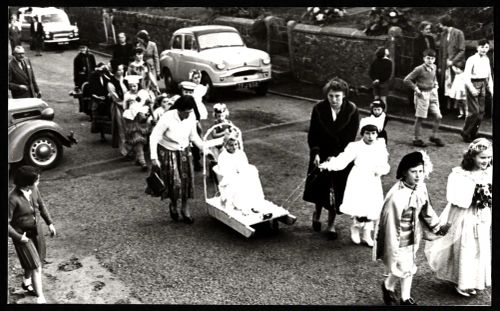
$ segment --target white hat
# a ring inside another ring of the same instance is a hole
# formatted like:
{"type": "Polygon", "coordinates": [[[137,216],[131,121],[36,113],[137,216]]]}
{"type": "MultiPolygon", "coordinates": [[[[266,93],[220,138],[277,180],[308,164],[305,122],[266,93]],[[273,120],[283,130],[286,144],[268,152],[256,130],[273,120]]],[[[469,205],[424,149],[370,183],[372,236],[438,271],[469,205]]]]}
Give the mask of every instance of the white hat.
{"type": "Polygon", "coordinates": [[[382,130],[377,123],[374,117],[370,116],[369,117],[365,117],[360,120],[360,126],[359,124],[360,134],[363,127],[364,127],[368,125],[372,125],[376,127],[379,133],[382,130]]]}
{"type": "Polygon", "coordinates": [[[142,76],[138,75],[128,75],[123,79],[126,79],[128,83],[139,84],[141,79],[142,79],[142,76]]]}
{"type": "Polygon", "coordinates": [[[189,81],[182,81],[184,82],[180,82],[179,86],[183,89],[188,90],[194,90],[197,85],[193,82],[189,81]]]}

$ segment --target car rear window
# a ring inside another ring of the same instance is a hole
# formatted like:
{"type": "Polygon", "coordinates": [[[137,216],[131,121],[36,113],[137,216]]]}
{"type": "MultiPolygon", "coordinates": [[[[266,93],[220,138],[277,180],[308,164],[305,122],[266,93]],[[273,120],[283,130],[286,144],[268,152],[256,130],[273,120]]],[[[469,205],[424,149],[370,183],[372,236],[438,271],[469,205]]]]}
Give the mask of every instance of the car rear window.
{"type": "Polygon", "coordinates": [[[42,23],[51,23],[55,22],[68,23],[69,21],[67,17],[67,16],[60,14],[55,13],[53,14],[46,14],[41,16],[41,19],[42,23]]]}

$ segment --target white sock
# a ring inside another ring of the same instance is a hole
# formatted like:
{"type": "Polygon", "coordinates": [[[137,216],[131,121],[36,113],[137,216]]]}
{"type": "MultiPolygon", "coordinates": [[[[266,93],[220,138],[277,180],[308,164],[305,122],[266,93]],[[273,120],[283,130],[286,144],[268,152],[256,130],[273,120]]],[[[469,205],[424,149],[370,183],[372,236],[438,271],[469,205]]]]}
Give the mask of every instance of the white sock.
{"type": "Polygon", "coordinates": [[[32,284],[32,282],[31,277],[26,279],[26,278],[23,277],[23,284],[27,286],[32,284]]]}
{"type": "Polygon", "coordinates": [[[404,301],[408,300],[411,296],[410,294],[411,290],[412,276],[404,278],[401,279],[401,299],[404,301]]]}

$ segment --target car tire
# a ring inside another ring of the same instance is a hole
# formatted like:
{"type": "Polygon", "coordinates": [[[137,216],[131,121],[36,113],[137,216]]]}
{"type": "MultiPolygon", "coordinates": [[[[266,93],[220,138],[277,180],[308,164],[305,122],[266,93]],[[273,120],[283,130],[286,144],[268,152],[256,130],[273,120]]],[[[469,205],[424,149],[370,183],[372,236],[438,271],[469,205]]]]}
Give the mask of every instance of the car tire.
{"type": "Polygon", "coordinates": [[[256,94],[260,96],[265,96],[267,94],[269,86],[269,82],[262,82],[254,89],[256,94]]]}
{"type": "Polygon", "coordinates": [[[215,101],[216,96],[214,87],[210,78],[207,73],[202,73],[201,84],[206,86],[207,87],[207,91],[204,97],[203,96],[203,100],[207,102],[211,102],[215,101]]]}
{"type": "Polygon", "coordinates": [[[174,83],[173,78],[170,71],[167,67],[164,67],[162,70],[162,74],[164,81],[165,86],[167,93],[170,92],[176,91],[174,87],[174,83]]]}
{"type": "Polygon", "coordinates": [[[25,146],[24,161],[29,165],[35,166],[44,170],[53,168],[58,165],[62,158],[63,154],[63,148],[61,143],[57,137],[53,134],[49,132],[42,132],[34,135],[30,138],[25,146]],[[44,151],[37,148],[45,148],[43,147],[51,149],[47,155],[42,156],[36,152],[44,151]]]}

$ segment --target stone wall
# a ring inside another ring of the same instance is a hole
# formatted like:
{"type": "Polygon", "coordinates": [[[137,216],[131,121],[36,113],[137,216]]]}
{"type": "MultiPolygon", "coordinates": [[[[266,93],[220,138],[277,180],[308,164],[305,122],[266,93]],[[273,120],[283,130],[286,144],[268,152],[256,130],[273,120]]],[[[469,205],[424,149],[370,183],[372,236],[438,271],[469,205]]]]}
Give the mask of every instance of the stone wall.
{"type": "MultiPolygon", "coordinates": [[[[198,25],[202,22],[198,20],[190,20],[167,16],[161,16],[125,11],[115,11],[113,14],[113,22],[116,35],[120,32],[124,32],[127,36],[130,42],[134,41],[135,34],[140,30],[144,29],[147,30],[152,40],[157,43],[158,49],[160,52],[168,48],[172,33],[176,30],[180,28],[198,25]]],[[[65,9],[71,20],[77,22],[82,40],[95,44],[105,42],[104,28],[102,14],[102,8],[84,7],[67,7],[65,9]]]]}
{"type": "Polygon", "coordinates": [[[291,55],[294,70],[293,74],[297,79],[320,85],[322,85],[330,78],[336,76],[340,77],[353,86],[366,85],[371,85],[368,75],[368,70],[373,58],[374,53],[377,47],[383,45],[389,47],[388,36],[372,37],[368,37],[354,29],[327,27],[323,27],[301,24],[297,24],[292,31],[291,55]]]}

